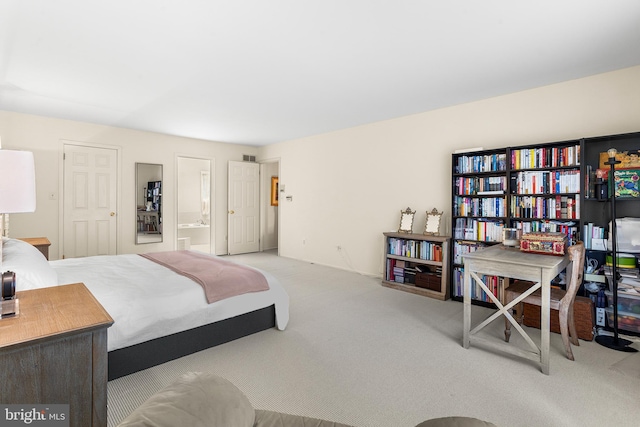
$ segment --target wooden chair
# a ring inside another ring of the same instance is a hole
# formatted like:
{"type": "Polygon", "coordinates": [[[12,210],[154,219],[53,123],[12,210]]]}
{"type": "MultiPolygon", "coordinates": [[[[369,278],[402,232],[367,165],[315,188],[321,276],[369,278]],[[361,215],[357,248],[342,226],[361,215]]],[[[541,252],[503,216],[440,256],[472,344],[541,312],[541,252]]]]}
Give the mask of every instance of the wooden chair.
{"type": "MultiPolygon", "coordinates": [[[[568,248],[568,252],[571,260],[573,261],[570,282],[566,287],[566,291],[561,289],[551,288],[551,297],[550,308],[559,311],[559,321],[562,339],[565,347],[567,359],[574,360],[570,343],[579,347],[579,343],[574,320],[574,313],[573,306],[577,292],[582,282],[585,257],[585,248],[583,242],[580,241],[568,248]]],[[[541,291],[539,288],[516,306],[516,319],[521,326],[522,324],[524,303],[541,306],[541,291]]],[[[504,295],[505,301],[505,305],[515,299],[529,288],[528,283],[516,282],[506,289],[504,295]]],[[[505,341],[509,341],[511,330],[511,323],[505,317],[505,341]]]]}

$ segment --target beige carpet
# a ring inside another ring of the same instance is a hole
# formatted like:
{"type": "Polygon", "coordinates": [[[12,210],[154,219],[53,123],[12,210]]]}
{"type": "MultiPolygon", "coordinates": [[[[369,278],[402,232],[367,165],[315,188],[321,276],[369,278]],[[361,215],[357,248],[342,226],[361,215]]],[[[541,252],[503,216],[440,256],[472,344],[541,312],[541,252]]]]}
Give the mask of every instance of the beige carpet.
{"type": "MultiPolygon", "coordinates": [[[[262,253],[233,257],[270,272],[282,282],[291,297],[291,320],[286,331],[269,330],[112,381],[108,385],[108,423],[112,427],[153,393],[185,371],[209,371],[226,377],[245,392],[255,407],[328,419],[360,427],[409,427],[429,418],[453,415],[472,416],[490,421],[500,426],[638,426],[640,421],[640,396],[639,358],[605,348],[593,342],[583,342],[574,350],[575,362],[565,359],[560,335],[552,334],[550,376],[544,376],[532,362],[477,347],[465,349],[461,346],[462,324],[462,304],[454,301],[441,301],[382,287],[379,279],[262,253]]],[[[489,325],[487,332],[502,340],[503,321],[489,325]]],[[[474,322],[487,315],[487,310],[474,306],[474,322]]],[[[524,345],[523,340],[514,333],[510,345],[524,345]]],[[[535,341],[540,331],[531,330],[535,341]]]]}
{"type": "MultiPolygon", "coordinates": [[[[618,362],[613,364],[610,369],[622,375],[632,377],[640,381],[640,352],[635,353],[631,353],[618,362]]],[[[631,347],[637,348],[640,347],[636,344],[631,347]]],[[[640,426],[640,418],[638,423],[640,426]]],[[[638,394],[640,395],[640,390],[638,394]]]]}

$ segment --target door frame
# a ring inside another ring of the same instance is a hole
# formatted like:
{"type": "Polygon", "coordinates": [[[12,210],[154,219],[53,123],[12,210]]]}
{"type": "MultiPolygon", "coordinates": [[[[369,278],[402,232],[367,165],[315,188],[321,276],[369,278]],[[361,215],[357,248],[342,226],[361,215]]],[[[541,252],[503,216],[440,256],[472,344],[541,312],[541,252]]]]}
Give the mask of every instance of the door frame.
{"type": "MultiPolygon", "coordinates": [[[[260,198],[260,243],[259,248],[260,252],[265,251],[264,247],[265,237],[264,239],[265,229],[264,218],[266,218],[266,210],[270,203],[270,191],[261,191],[260,198]]],[[[269,164],[277,163],[278,177],[280,183],[281,171],[281,164],[279,156],[278,158],[266,159],[260,161],[260,186],[261,190],[269,188],[271,184],[270,181],[271,177],[264,173],[264,165],[269,164]]],[[[280,233],[281,223],[280,207],[284,199],[279,196],[277,222],[277,234],[276,239],[277,251],[277,255],[280,256],[280,233]]]]}
{"type": "Polygon", "coordinates": [[[120,146],[63,139],[59,139],[59,165],[58,169],[59,173],[58,186],[58,253],[61,260],[64,253],[64,177],[65,171],[64,152],[65,145],[74,145],[84,147],[115,150],[117,162],[116,173],[116,254],[122,253],[122,240],[120,237],[122,226],[121,210],[122,204],[122,151],[120,146]]]}
{"type": "Polygon", "coordinates": [[[177,250],[178,238],[178,212],[179,208],[178,203],[178,196],[177,192],[179,181],[179,158],[189,158],[199,160],[206,160],[210,162],[210,218],[210,254],[217,254],[216,247],[216,230],[218,218],[218,212],[216,212],[217,203],[216,202],[216,190],[215,185],[216,181],[215,176],[215,157],[209,157],[177,152],[175,155],[175,161],[174,173],[175,177],[174,188],[177,190],[174,198],[174,216],[175,220],[173,225],[174,233],[173,244],[174,250],[177,250]]]}

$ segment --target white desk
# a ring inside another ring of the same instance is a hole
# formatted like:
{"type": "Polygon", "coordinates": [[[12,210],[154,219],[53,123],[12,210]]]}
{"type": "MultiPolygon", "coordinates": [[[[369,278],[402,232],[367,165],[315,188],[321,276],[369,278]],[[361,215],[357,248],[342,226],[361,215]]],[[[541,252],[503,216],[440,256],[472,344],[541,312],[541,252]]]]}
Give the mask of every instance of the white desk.
{"type": "Polygon", "coordinates": [[[464,348],[469,348],[470,342],[479,342],[509,353],[539,362],[543,373],[549,374],[550,320],[550,281],[571,264],[568,254],[563,257],[550,255],[544,255],[521,252],[518,248],[509,248],[499,244],[464,255],[464,301],[463,344],[464,348]],[[531,293],[542,287],[541,330],[541,348],[536,345],[508,311],[531,293]],[[490,291],[480,278],[482,274],[499,276],[535,282],[528,292],[511,302],[506,306],[490,291]],[[473,335],[502,315],[505,316],[530,345],[531,350],[524,350],[503,341],[486,339],[473,335]],[[471,289],[472,279],[477,281],[480,286],[499,309],[472,330],[471,325],[471,289]]]}

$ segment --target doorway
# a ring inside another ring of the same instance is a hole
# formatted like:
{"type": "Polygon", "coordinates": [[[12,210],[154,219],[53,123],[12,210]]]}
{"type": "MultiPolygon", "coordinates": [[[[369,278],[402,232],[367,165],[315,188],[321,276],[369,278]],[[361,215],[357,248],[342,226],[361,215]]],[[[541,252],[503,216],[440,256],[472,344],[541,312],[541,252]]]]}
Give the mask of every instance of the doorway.
{"type": "Polygon", "coordinates": [[[260,247],[260,251],[278,251],[279,235],[279,212],[281,200],[280,196],[282,188],[279,181],[280,170],[280,164],[278,159],[273,161],[266,161],[260,164],[261,188],[261,203],[260,228],[261,232],[260,247]]]}
{"type": "Polygon", "coordinates": [[[212,253],[212,234],[214,221],[211,203],[213,199],[211,192],[211,159],[177,156],[177,234],[176,249],[181,250],[195,250],[207,253],[212,253]]]}

